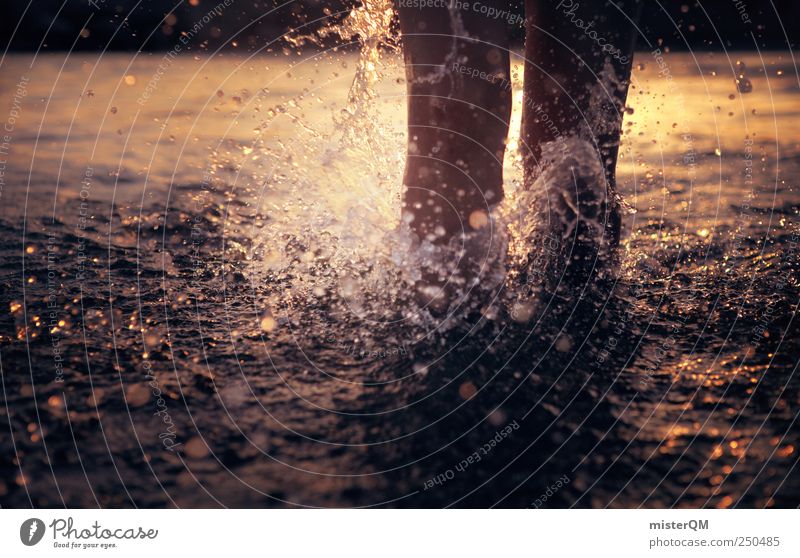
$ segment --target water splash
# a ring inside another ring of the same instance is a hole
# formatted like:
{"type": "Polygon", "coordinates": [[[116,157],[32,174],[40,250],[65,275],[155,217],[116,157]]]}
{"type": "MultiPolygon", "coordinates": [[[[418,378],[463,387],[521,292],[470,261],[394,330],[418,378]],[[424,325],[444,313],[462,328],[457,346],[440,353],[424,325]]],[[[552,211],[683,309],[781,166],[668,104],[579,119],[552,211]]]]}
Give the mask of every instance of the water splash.
{"type": "MultiPolygon", "coordinates": [[[[384,323],[441,324],[441,316],[456,318],[471,313],[525,323],[534,316],[536,307],[559,290],[592,288],[597,279],[608,278],[615,263],[607,232],[611,205],[627,207],[621,199],[610,199],[601,158],[593,139],[619,134],[619,112],[625,108],[609,100],[623,86],[610,63],[588,93],[593,100],[587,126],[543,147],[542,162],[534,184],[524,185],[521,158],[508,156],[512,167],[506,174],[508,195],[483,228],[455,238],[442,247],[414,237],[402,216],[402,173],[406,140],[405,121],[393,123],[380,105],[393,97],[392,110],[405,114],[404,98],[397,90],[404,72],[392,26],[393,8],[389,0],[371,0],[352,10],[342,22],[331,22],[312,36],[294,36],[287,39],[292,46],[323,45],[327,39],[358,46],[358,57],[343,108],[332,110],[327,128],[318,118],[311,124],[304,116],[306,105],[316,101],[306,88],[303,94],[269,110],[258,149],[265,155],[253,178],[264,185],[256,205],[265,223],[254,235],[253,280],[281,285],[265,304],[276,309],[312,302],[328,305],[341,315],[384,323]],[[268,132],[282,129],[282,123],[292,134],[268,132]],[[379,94],[384,86],[395,95],[379,94]]],[[[333,65],[345,66],[337,47],[319,54],[333,65]]],[[[453,30],[464,29],[456,13],[452,20],[453,30]]],[[[521,72],[515,72],[518,92],[521,72]]]]}

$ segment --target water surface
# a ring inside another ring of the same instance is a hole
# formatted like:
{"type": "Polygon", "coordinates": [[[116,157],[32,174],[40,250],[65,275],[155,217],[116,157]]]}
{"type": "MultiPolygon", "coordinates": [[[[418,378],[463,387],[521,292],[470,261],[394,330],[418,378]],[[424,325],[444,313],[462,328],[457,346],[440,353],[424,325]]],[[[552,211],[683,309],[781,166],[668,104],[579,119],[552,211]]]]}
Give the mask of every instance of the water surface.
{"type": "MultiPolygon", "coordinates": [[[[405,131],[402,71],[388,52],[375,98],[361,115],[344,112],[357,61],[353,55],[177,57],[154,83],[162,54],[15,55],[3,61],[3,115],[19,100],[6,152],[0,207],[0,349],[6,432],[0,440],[0,500],[4,506],[291,506],[796,507],[800,501],[798,458],[798,207],[800,84],[790,56],[779,52],[759,55],[672,54],[665,72],[647,52],[637,55],[619,167],[620,190],[628,205],[618,280],[580,287],[527,324],[512,320],[500,307],[442,322],[408,299],[406,282],[414,267],[398,230],[405,131]],[[352,117],[363,123],[355,137],[343,137],[336,125],[352,117]],[[754,91],[739,93],[733,77],[745,68],[754,91]]],[[[518,213],[519,173],[510,155],[506,175],[510,198],[497,232],[518,213]]]]}

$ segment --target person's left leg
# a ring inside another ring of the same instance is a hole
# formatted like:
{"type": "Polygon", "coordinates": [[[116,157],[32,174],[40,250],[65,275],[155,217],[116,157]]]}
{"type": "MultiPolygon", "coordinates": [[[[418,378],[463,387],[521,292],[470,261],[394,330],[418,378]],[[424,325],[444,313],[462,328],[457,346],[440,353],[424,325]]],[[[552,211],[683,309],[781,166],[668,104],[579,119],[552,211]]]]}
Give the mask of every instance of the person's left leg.
{"type": "MultiPolygon", "coordinates": [[[[616,166],[636,36],[636,23],[641,10],[641,0],[621,0],[584,4],[571,0],[548,1],[526,0],[526,24],[523,115],[521,136],[527,183],[531,184],[545,168],[542,159],[542,146],[559,139],[578,138],[592,144],[603,169],[608,198],[606,220],[608,241],[615,246],[619,239],[619,216],[614,199],[616,192],[616,166]]],[[[563,184],[562,188],[572,188],[571,184],[563,184]]]]}

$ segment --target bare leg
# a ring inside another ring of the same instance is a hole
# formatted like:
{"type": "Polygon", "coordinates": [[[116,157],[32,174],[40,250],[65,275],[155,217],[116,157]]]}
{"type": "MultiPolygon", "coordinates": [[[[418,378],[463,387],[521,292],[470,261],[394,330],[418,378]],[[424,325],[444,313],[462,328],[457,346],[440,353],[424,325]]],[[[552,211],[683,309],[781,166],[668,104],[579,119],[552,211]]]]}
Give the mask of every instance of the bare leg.
{"type": "MultiPolygon", "coordinates": [[[[471,10],[442,7],[410,8],[397,1],[406,68],[408,99],[408,154],[404,180],[406,186],[405,211],[412,217],[411,227],[420,236],[439,243],[446,242],[454,235],[482,225],[489,206],[498,203],[503,198],[502,163],[511,110],[510,69],[506,23],[502,18],[490,18],[471,10]]],[[[484,3],[505,9],[505,0],[492,0],[484,3]]]]}
{"type": "MultiPolygon", "coordinates": [[[[635,37],[635,25],[641,3],[637,0],[607,1],[595,3],[580,3],[574,0],[526,0],[526,29],[524,87],[525,97],[522,132],[527,180],[530,185],[540,170],[541,150],[544,143],[563,137],[579,137],[593,143],[605,171],[608,195],[615,191],[615,169],[620,137],[621,126],[631,69],[635,37]]],[[[607,220],[609,240],[615,245],[619,237],[619,214],[610,200],[607,220]]]]}

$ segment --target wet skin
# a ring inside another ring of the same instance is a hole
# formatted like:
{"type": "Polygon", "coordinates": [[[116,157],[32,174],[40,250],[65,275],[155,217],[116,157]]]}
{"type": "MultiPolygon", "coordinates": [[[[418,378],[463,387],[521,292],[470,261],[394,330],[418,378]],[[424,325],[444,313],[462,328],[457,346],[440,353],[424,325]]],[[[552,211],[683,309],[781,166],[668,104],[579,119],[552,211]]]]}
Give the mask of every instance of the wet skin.
{"type": "MultiPolygon", "coordinates": [[[[510,63],[507,19],[465,9],[409,7],[397,2],[407,76],[409,145],[404,181],[406,187],[405,210],[413,216],[411,227],[421,236],[440,242],[481,223],[480,214],[503,199],[502,165],[511,111],[510,63]]],[[[629,0],[601,6],[584,6],[571,1],[549,2],[528,0],[525,6],[526,20],[524,96],[521,150],[525,162],[526,184],[531,184],[539,169],[541,146],[560,137],[578,134],[595,144],[606,171],[608,192],[613,192],[621,123],[632,63],[636,20],[641,3],[629,0]]],[[[616,242],[619,234],[619,218],[613,207],[609,233],[616,242]]],[[[499,13],[510,8],[505,1],[482,2],[499,13]]]]}

